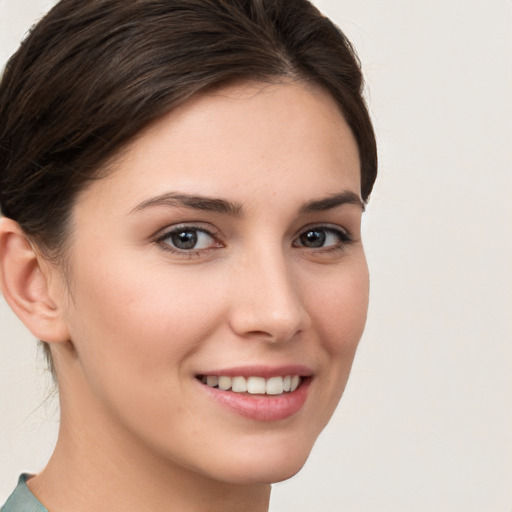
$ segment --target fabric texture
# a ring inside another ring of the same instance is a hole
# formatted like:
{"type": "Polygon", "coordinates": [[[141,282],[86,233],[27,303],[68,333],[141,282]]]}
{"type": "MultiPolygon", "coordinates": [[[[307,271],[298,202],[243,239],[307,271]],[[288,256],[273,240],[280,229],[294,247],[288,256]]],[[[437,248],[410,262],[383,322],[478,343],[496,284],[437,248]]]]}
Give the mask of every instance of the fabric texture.
{"type": "Polygon", "coordinates": [[[17,486],[4,505],[0,510],[0,512],[48,512],[48,510],[40,503],[27,486],[26,481],[31,475],[26,474],[22,474],[19,479],[17,486]]]}
{"type": "Polygon", "coordinates": [[[37,499],[28,488],[26,481],[31,475],[26,474],[22,474],[19,479],[17,486],[4,505],[0,510],[0,512],[49,512],[37,499]]]}

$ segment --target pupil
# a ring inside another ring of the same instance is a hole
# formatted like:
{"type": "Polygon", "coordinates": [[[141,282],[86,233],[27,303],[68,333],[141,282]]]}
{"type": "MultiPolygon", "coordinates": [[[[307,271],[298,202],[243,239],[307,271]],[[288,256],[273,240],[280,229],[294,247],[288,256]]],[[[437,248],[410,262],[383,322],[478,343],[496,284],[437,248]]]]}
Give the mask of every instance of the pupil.
{"type": "Polygon", "coordinates": [[[189,249],[193,249],[197,243],[197,234],[193,231],[182,231],[172,235],[172,242],[177,248],[185,250],[189,249]]]}
{"type": "Polygon", "coordinates": [[[316,230],[312,230],[305,233],[301,236],[301,242],[304,246],[316,248],[324,245],[326,237],[325,232],[316,230]]]}

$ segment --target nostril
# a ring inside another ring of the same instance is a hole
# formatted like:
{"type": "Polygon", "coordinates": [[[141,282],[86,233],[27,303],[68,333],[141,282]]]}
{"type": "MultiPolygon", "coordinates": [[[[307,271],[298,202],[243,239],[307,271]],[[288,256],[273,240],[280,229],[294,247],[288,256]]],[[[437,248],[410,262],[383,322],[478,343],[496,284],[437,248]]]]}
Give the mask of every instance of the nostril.
{"type": "Polygon", "coordinates": [[[231,303],[229,323],[233,331],[243,338],[273,342],[287,341],[295,338],[300,333],[306,330],[310,322],[304,299],[295,279],[291,274],[287,263],[281,255],[278,262],[275,253],[271,254],[267,251],[259,257],[255,257],[257,264],[252,259],[250,268],[242,267],[238,276],[237,289],[240,293],[235,293],[231,303]]]}

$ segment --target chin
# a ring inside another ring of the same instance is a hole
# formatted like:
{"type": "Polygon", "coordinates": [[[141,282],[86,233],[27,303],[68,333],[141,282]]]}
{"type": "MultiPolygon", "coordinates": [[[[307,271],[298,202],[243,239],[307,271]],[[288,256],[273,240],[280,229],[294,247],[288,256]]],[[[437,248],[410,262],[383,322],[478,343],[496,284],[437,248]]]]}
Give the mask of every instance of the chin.
{"type": "Polygon", "coordinates": [[[253,464],[251,467],[233,467],[229,474],[225,476],[225,482],[230,484],[239,485],[272,484],[284,481],[289,479],[296,475],[303,467],[307,459],[307,457],[301,461],[292,463],[288,462],[277,465],[267,463],[262,466],[253,464]]]}
{"type": "Polygon", "coordinates": [[[237,485],[266,484],[272,484],[286,480],[297,474],[305,464],[310,454],[313,443],[309,443],[305,445],[297,444],[290,446],[268,450],[263,447],[258,450],[245,449],[242,453],[238,452],[227,458],[222,467],[217,467],[212,473],[218,477],[223,474],[225,482],[237,485]]]}

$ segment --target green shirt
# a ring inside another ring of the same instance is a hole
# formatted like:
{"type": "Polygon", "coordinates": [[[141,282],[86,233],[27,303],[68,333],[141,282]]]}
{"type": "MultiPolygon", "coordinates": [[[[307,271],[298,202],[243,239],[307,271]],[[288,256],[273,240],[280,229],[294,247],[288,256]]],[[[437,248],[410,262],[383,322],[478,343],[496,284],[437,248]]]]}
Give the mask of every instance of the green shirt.
{"type": "Polygon", "coordinates": [[[4,506],[0,510],[0,512],[49,512],[37,499],[28,488],[26,481],[31,475],[26,474],[22,474],[19,479],[17,487],[15,489],[8,499],[4,506]]]}
{"type": "Polygon", "coordinates": [[[15,489],[8,499],[4,506],[0,510],[0,512],[49,512],[37,499],[28,488],[26,481],[30,475],[22,474],[19,479],[17,487],[15,489]]]}

